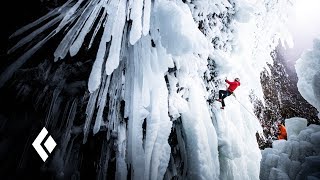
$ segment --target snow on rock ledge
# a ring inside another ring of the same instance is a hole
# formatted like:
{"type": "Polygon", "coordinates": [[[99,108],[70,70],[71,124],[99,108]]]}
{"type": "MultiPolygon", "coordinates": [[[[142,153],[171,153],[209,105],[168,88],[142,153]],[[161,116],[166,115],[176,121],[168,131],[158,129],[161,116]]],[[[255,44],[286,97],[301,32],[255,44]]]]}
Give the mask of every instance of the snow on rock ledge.
{"type": "Polygon", "coordinates": [[[301,131],[302,130],[306,128],[307,127],[307,123],[308,123],[306,119],[302,118],[300,118],[294,117],[296,118],[291,118],[286,120],[285,123],[287,130],[287,135],[288,139],[290,139],[294,137],[294,136],[298,136],[301,131]]]}

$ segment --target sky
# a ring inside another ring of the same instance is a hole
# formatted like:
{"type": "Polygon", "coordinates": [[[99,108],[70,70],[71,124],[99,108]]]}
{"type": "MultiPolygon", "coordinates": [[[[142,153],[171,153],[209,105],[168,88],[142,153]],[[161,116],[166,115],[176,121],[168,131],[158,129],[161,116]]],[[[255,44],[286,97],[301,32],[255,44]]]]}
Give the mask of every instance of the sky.
{"type": "Polygon", "coordinates": [[[284,55],[289,64],[292,68],[296,61],[306,49],[312,49],[313,39],[320,36],[320,21],[319,23],[320,15],[320,9],[319,11],[320,4],[320,0],[296,0],[296,3],[292,13],[288,18],[288,28],[292,35],[294,43],[294,48],[288,48],[284,51],[284,55]]]}

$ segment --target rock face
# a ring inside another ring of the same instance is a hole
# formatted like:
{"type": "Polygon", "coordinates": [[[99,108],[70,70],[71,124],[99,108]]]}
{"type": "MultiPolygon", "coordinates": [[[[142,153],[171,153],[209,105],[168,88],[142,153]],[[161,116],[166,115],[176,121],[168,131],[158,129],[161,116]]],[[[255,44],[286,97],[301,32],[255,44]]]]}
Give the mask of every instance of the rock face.
{"type": "MultiPolygon", "coordinates": [[[[317,117],[317,110],[306,101],[301,95],[298,90],[297,85],[297,77],[295,73],[291,71],[286,65],[285,60],[281,54],[282,52],[279,46],[276,50],[271,53],[274,63],[272,64],[268,64],[270,71],[264,70],[266,71],[261,72],[261,82],[264,94],[265,107],[260,100],[255,100],[255,113],[259,118],[262,125],[264,129],[264,134],[266,138],[273,139],[277,139],[277,127],[275,123],[280,121],[284,124],[284,120],[289,118],[296,117],[303,117],[308,119],[308,124],[320,124],[319,120],[317,117]]],[[[268,141],[266,145],[263,141],[260,141],[260,148],[270,147],[272,141],[268,141]]]]}

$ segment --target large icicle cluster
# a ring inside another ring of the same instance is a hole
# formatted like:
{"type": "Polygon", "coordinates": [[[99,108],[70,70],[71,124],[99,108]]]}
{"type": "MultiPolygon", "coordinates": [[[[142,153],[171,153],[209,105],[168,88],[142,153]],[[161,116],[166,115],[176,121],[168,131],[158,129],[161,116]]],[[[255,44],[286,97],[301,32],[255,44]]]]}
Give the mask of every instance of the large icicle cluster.
{"type": "MultiPolygon", "coordinates": [[[[110,130],[114,130],[118,134],[117,167],[116,177],[125,178],[127,173],[125,162],[131,164],[131,176],[135,179],[162,179],[167,168],[171,151],[168,141],[172,123],[168,114],[168,90],[165,78],[165,74],[169,67],[183,68],[184,78],[188,78],[189,69],[189,63],[205,67],[208,54],[208,43],[195,24],[188,6],[182,3],[176,3],[164,1],[158,1],[152,5],[150,1],[135,0],[128,2],[124,0],[96,0],[86,1],[82,0],[76,1],[69,0],[61,7],[54,10],[39,20],[24,27],[11,36],[17,36],[34,28],[38,28],[17,43],[8,53],[12,53],[32,41],[40,34],[49,33],[44,39],[35,39],[38,43],[25,53],[20,56],[1,76],[2,84],[10,78],[16,69],[20,68],[36,51],[55,35],[64,31],[65,33],[54,54],[54,61],[63,60],[69,55],[74,57],[84,45],[85,40],[91,35],[89,45],[84,47],[90,50],[101,27],[103,31],[88,83],[88,88],[90,95],[86,110],[86,120],[83,127],[84,138],[82,143],[86,143],[93,124],[93,134],[98,133],[101,127],[105,126],[110,130]],[[119,117],[119,110],[121,99],[125,102],[124,117],[119,117]],[[109,108],[108,116],[104,118],[103,113],[107,104],[109,108]],[[147,125],[146,134],[144,138],[142,125],[145,121],[147,125]],[[124,126],[122,118],[128,118],[128,124],[124,126]],[[115,81],[120,77],[121,81],[115,81]],[[124,136],[127,131],[128,137],[124,136]]],[[[210,144],[212,158],[217,157],[213,144],[210,144]]],[[[212,133],[213,126],[210,122],[210,117],[207,111],[207,126],[211,126],[212,133]]],[[[67,143],[56,157],[62,156],[66,149],[67,143]]],[[[215,166],[211,165],[205,172],[214,172],[215,166]]],[[[70,132],[67,132],[64,144],[69,142],[70,132]]],[[[198,68],[191,70],[200,82],[197,72],[198,68]]],[[[101,160],[101,166],[106,167],[106,160],[101,160]]],[[[206,177],[218,177],[218,173],[205,176],[206,177]]],[[[112,136],[112,131],[108,131],[107,140],[112,136]]],[[[99,177],[104,177],[105,172],[99,171],[99,177]]],[[[47,118],[47,125],[49,125],[50,118],[47,118]]],[[[56,98],[59,94],[59,89],[57,89],[56,98]]],[[[107,152],[102,157],[109,156],[107,152]]],[[[52,102],[56,102],[54,96],[52,102]]],[[[75,113],[74,109],[70,113],[75,113]]]]}
{"type": "MultiPolygon", "coordinates": [[[[13,76],[14,72],[18,69],[52,38],[57,35],[63,37],[54,52],[53,60],[58,63],[69,57],[76,57],[83,50],[92,50],[98,43],[91,72],[88,81],[88,100],[85,112],[86,116],[84,125],[72,127],[78,101],[71,102],[69,118],[66,129],[61,137],[62,145],[55,155],[59,165],[58,171],[64,171],[66,155],[69,144],[73,144],[75,138],[71,138],[71,134],[82,133],[84,145],[88,140],[90,133],[94,135],[107,128],[107,137],[102,141],[101,154],[97,170],[98,178],[105,179],[111,157],[111,151],[115,151],[116,161],[115,175],[117,179],[126,179],[129,173],[133,179],[158,179],[180,177],[186,179],[258,179],[260,170],[259,166],[261,155],[255,137],[256,130],[262,130],[252,113],[252,107],[248,99],[249,91],[258,87],[258,76],[250,77],[252,72],[259,75],[255,68],[261,69],[269,59],[269,54],[283,31],[281,11],[286,8],[288,1],[279,3],[275,0],[270,0],[253,4],[246,1],[231,0],[197,1],[137,0],[69,0],[62,6],[50,12],[38,20],[22,28],[12,35],[12,38],[32,31],[10,49],[8,53],[15,53],[30,43],[35,43],[12,64],[0,76],[0,87],[13,76]],[[223,88],[220,82],[224,76],[240,76],[243,82],[237,93],[237,99],[230,97],[225,101],[228,105],[224,113],[220,111],[217,104],[208,103],[213,97],[218,88],[223,88]],[[173,151],[168,142],[173,123],[182,122],[181,132],[176,132],[179,150],[183,153],[181,162],[172,162],[175,158],[169,157],[173,151]],[[178,163],[183,164],[182,175],[177,173],[178,163]],[[172,170],[167,167],[170,161],[172,170]],[[273,19],[279,19],[275,24],[273,19]]],[[[54,91],[52,103],[45,124],[51,127],[51,113],[58,108],[55,104],[61,90],[61,86],[54,91]]]]}

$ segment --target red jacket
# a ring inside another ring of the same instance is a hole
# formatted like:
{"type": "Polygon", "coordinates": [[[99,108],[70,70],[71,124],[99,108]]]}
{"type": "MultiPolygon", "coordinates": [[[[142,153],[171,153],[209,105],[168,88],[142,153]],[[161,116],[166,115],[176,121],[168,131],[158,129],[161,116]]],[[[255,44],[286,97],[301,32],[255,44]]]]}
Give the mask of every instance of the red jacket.
{"type": "Polygon", "coordinates": [[[281,126],[279,128],[279,134],[278,139],[287,139],[287,134],[285,126],[281,124],[281,126]]]}
{"type": "Polygon", "coordinates": [[[228,91],[233,92],[239,85],[240,87],[240,82],[237,81],[231,82],[227,80],[224,81],[229,84],[228,91]]]}

